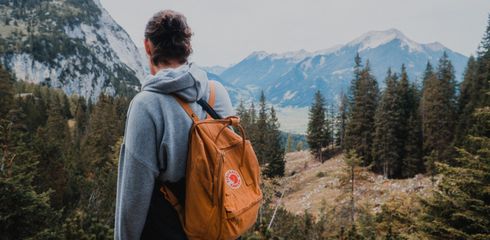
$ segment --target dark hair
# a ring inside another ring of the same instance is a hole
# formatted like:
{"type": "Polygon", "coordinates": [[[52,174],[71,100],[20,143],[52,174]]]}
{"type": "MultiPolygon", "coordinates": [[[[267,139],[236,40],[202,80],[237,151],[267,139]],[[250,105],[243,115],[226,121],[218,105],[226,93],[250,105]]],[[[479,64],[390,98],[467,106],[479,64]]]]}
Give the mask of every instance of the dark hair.
{"type": "Polygon", "coordinates": [[[153,64],[157,65],[161,63],[169,64],[169,60],[175,60],[182,64],[186,62],[188,57],[192,52],[191,42],[190,44],[192,34],[191,30],[187,23],[186,17],[180,13],[172,10],[163,10],[156,13],[149,21],[146,26],[145,33],[145,39],[150,40],[154,47],[152,54],[152,59],[153,64]]]}

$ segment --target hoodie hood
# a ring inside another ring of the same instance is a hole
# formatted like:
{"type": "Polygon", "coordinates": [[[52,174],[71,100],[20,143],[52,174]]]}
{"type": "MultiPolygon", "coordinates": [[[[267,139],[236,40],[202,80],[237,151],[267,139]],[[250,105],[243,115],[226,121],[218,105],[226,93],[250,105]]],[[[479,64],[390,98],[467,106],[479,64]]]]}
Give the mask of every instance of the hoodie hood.
{"type": "Polygon", "coordinates": [[[208,80],[206,72],[199,68],[196,64],[191,63],[187,63],[177,68],[173,68],[163,69],[159,71],[154,75],[149,75],[142,85],[142,90],[156,92],[166,94],[176,94],[183,100],[187,102],[195,102],[204,96],[208,87],[208,80]]]}

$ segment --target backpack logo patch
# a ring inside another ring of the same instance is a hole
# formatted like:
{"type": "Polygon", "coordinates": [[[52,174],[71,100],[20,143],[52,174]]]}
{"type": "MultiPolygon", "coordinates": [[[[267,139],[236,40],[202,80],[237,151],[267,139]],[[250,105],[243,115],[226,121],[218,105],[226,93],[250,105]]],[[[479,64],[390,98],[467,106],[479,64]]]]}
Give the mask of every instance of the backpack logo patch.
{"type": "Polygon", "coordinates": [[[238,172],[234,170],[230,169],[232,170],[228,170],[225,174],[225,183],[233,189],[238,189],[241,185],[241,178],[238,172]]]}

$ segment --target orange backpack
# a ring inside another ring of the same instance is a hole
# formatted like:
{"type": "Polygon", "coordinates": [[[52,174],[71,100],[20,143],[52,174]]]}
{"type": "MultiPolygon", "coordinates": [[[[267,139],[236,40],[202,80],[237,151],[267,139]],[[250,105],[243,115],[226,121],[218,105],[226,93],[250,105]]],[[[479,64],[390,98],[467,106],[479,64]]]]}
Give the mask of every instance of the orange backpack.
{"type": "Polygon", "coordinates": [[[259,184],[260,175],[258,162],[250,141],[245,139],[245,134],[238,117],[232,116],[222,119],[214,119],[217,115],[212,108],[215,100],[214,87],[210,81],[210,91],[209,104],[203,101],[199,102],[208,113],[207,118],[200,121],[187,103],[176,97],[179,103],[188,115],[192,118],[193,122],[189,135],[189,146],[185,182],[185,202],[182,206],[173,192],[164,184],[160,189],[165,197],[175,208],[179,216],[183,229],[189,239],[215,240],[228,239],[236,239],[255,224],[262,197],[262,193],[259,184]],[[236,134],[229,126],[239,130],[240,135],[236,134]]]}

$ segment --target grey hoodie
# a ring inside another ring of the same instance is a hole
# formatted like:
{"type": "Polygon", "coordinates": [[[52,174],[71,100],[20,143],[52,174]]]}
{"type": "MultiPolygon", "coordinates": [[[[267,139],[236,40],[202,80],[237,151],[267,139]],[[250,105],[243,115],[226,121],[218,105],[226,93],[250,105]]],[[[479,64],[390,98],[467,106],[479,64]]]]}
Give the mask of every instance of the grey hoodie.
{"type": "MultiPolygon", "coordinates": [[[[139,239],[145,223],[154,187],[157,180],[175,182],[183,178],[185,174],[188,146],[188,136],[192,121],[171,94],[175,94],[188,103],[201,120],[206,117],[206,112],[195,101],[201,98],[208,99],[209,93],[209,81],[206,73],[194,64],[184,64],[178,68],[161,70],[153,76],[149,76],[142,86],[142,91],[133,98],[129,106],[126,123],[123,145],[121,147],[118,172],[115,223],[115,240],[126,240],[139,239]]],[[[214,109],[222,116],[228,116],[233,114],[233,109],[227,91],[220,83],[215,82],[216,99],[214,109]]]]}

